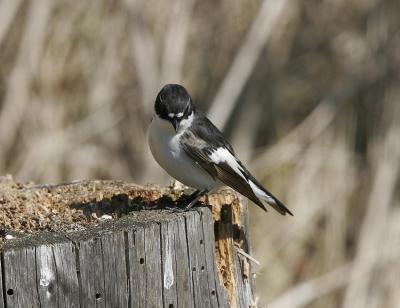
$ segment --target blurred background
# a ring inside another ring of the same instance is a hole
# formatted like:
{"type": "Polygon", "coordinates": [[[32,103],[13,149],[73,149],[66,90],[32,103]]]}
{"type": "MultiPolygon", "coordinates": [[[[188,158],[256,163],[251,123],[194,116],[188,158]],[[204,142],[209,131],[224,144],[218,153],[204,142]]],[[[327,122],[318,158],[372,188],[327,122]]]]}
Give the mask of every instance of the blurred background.
{"type": "Polygon", "coordinates": [[[400,2],[396,0],[297,0],[203,1],[105,0],[89,1],[53,0],[0,0],[0,174],[11,173],[16,180],[48,183],[90,178],[111,179],[166,185],[171,180],[154,162],[147,147],[146,130],[152,115],[154,98],[164,83],[181,83],[188,89],[195,101],[229,137],[238,155],[254,174],[294,212],[295,217],[282,217],[272,211],[267,214],[251,206],[250,220],[253,254],[262,264],[255,268],[258,307],[400,307],[400,83],[400,2]]]}

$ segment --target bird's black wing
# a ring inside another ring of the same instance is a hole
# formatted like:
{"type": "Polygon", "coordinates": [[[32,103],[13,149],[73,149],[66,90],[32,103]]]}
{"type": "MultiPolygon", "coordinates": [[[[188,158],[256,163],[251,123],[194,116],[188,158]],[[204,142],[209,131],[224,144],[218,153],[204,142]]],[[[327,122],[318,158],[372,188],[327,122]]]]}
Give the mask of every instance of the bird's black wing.
{"type": "Polygon", "coordinates": [[[218,148],[207,144],[204,140],[195,135],[192,131],[187,131],[181,136],[180,143],[186,154],[189,156],[215,179],[219,179],[220,181],[236,190],[250,199],[266,211],[266,209],[262,202],[257,198],[244,176],[242,176],[226,162],[223,161],[216,163],[211,159],[212,155],[218,148]]]}
{"type": "Polygon", "coordinates": [[[283,215],[287,213],[291,214],[289,210],[275,197],[266,190],[262,186],[247,170],[239,160],[235,157],[234,152],[231,146],[226,140],[222,133],[202,114],[198,114],[191,126],[180,138],[180,143],[186,154],[190,157],[213,177],[219,179],[220,181],[234,189],[251,200],[266,211],[266,208],[260,199],[255,193],[250,184],[251,183],[266,194],[266,202],[283,215]]]}
{"type": "Polygon", "coordinates": [[[195,110],[196,115],[190,128],[194,135],[200,139],[206,142],[210,147],[217,148],[224,148],[228,149],[231,153],[235,153],[232,147],[218,128],[199,110],[195,110]]]}

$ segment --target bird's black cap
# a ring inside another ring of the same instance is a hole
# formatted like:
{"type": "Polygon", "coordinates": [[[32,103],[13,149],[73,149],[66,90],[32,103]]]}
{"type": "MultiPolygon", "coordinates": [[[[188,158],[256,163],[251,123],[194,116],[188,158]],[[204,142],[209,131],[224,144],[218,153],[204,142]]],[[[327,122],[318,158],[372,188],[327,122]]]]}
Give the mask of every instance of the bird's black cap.
{"type": "Polygon", "coordinates": [[[157,96],[155,103],[155,112],[159,117],[170,121],[175,118],[179,120],[185,118],[192,113],[194,108],[191,97],[183,86],[176,84],[166,84],[160,91],[157,96]]]}

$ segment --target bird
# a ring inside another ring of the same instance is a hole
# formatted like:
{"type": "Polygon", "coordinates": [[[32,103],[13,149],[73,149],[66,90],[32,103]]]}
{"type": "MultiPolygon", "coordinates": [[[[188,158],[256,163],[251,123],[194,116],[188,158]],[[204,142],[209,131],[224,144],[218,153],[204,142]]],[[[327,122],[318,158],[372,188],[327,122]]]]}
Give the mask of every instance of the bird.
{"type": "Polygon", "coordinates": [[[252,201],[262,209],[267,212],[266,203],[282,215],[288,214],[293,215],[289,209],[277,198],[261,185],[236,156],[233,148],[221,132],[194,103],[192,98],[184,87],[178,84],[166,84],[157,94],[154,105],[154,114],[150,123],[148,133],[148,142],[152,155],[159,165],[171,176],[180,182],[196,190],[189,196],[188,202],[184,209],[188,210],[203,196],[209,192],[225,185],[232,188],[252,201]]]}

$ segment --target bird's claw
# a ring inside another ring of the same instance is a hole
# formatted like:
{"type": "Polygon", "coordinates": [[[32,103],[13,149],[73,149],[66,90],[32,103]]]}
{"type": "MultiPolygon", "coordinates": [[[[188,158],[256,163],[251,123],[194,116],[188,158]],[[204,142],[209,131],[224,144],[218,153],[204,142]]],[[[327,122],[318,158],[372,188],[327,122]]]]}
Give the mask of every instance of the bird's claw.
{"type": "Polygon", "coordinates": [[[165,207],[165,210],[171,213],[182,213],[187,212],[195,209],[192,207],[165,207]]]}

